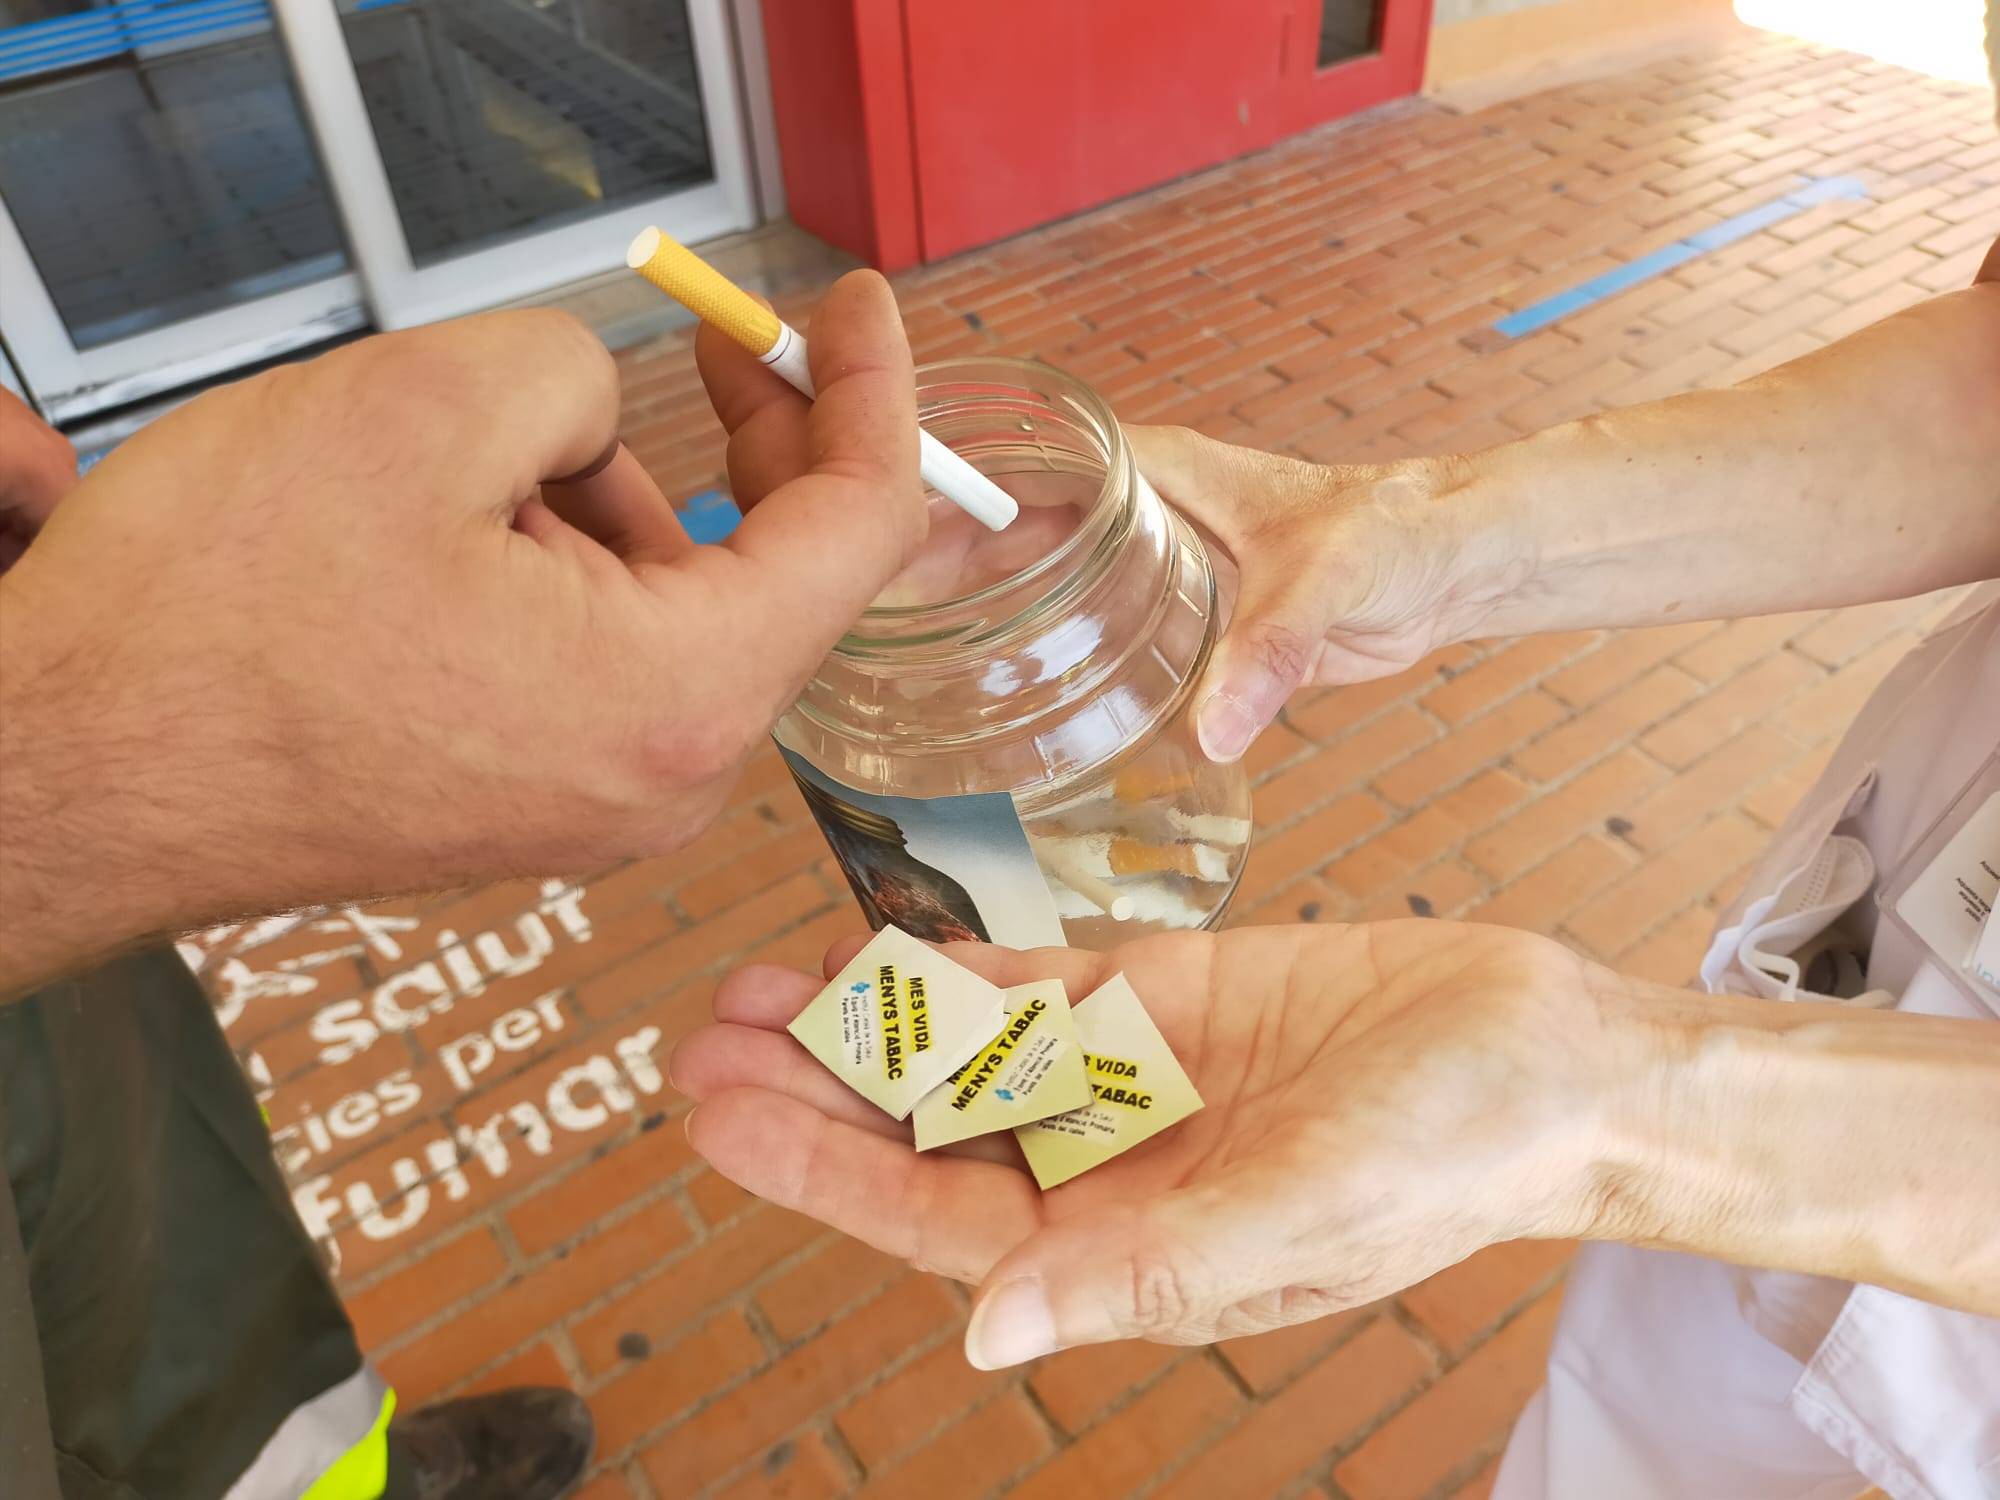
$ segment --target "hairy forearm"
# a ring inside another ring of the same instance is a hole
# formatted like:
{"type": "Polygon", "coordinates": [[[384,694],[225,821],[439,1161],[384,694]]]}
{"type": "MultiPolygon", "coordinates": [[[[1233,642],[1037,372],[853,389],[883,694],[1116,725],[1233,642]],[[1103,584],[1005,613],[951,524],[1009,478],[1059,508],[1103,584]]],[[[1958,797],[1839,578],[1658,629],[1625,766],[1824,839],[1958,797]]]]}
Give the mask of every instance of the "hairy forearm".
{"type": "Polygon", "coordinates": [[[145,843],[147,816],[138,805],[146,775],[143,747],[133,747],[122,779],[108,764],[118,752],[107,740],[108,722],[91,690],[97,664],[53,647],[23,580],[24,568],[0,585],[0,1001],[92,957],[138,939],[152,924],[158,896],[130,865],[135,846],[145,843]]]}
{"type": "MultiPolygon", "coordinates": [[[[268,883],[267,908],[286,896],[286,861],[277,857],[284,845],[255,839],[258,793],[243,777],[243,748],[205,714],[199,675],[168,680],[157,673],[134,674],[119,657],[136,634],[121,630],[71,631],[61,592],[72,580],[36,569],[32,553],[0,580],[0,1003],[89,961],[160,935],[249,909],[247,881],[268,883]],[[190,813],[191,804],[222,810],[206,818],[190,813]]],[[[101,599],[78,607],[116,611],[119,602],[101,599]]]]}
{"type": "Polygon", "coordinates": [[[1608,1035],[1623,1052],[1629,1084],[1608,1122],[1613,1146],[1590,1191],[1589,1236],[1683,1250],[1743,1263],[1884,1285],[1941,1304],[2000,1316],[2000,1024],[1678,991],[1617,980],[1599,997],[1608,1035]]]}
{"type": "Polygon", "coordinates": [[[1503,558],[1526,582],[1504,594],[1482,625],[1489,634],[1647,624],[1837,606],[1905,596],[2000,575],[2000,282],[1932,300],[1734,388],[1693,393],[1585,419],[1440,466],[1445,491],[1473,554],[1503,558]]]}

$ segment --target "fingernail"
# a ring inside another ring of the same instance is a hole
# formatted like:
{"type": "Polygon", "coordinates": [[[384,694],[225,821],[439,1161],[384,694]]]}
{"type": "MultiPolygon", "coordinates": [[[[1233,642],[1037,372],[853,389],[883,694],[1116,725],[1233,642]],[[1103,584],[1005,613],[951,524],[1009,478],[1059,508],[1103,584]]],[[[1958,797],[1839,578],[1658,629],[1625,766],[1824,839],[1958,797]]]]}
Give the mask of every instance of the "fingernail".
{"type": "Polygon", "coordinates": [[[1196,723],[1198,740],[1205,755],[1215,762],[1226,763],[1236,760],[1247,750],[1259,726],[1247,703],[1232,694],[1218,690],[1207,697],[1198,710],[1196,723]]]}
{"type": "Polygon", "coordinates": [[[682,1118],[683,1136],[691,1142],[691,1129],[692,1121],[696,1112],[696,1108],[690,1108],[682,1118]]]}
{"type": "Polygon", "coordinates": [[[967,1360],[977,1369],[990,1371],[1014,1366],[1055,1352],[1057,1344],[1052,1315],[1040,1280],[1024,1277],[1001,1284],[977,1305],[966,1333],[967,1360]]]}

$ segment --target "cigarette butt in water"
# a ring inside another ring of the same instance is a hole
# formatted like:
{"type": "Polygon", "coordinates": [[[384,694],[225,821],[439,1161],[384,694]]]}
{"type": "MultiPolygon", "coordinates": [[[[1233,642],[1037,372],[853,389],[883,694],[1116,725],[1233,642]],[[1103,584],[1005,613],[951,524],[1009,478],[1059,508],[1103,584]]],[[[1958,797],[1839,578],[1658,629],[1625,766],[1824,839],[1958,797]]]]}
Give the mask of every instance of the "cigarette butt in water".
{"type": "Polygon", "coordinates": [[[1153,844],[1130,838],[1113,838],[1105,850],[1110,873],[1116,877],[1147,873],[1174,873],[1208,883],[1220,883],[1228,878],[1228,859],[1222,851],[1199,843],[1153,844]]]}
{"type": "MultiPolygon", "coordinates": [[[[692,252],[656,228],[646,228],[628,246],[628,267],[742,346],[809,398],[815,395],[804,339],[779,317],[692,252]]],[[[920,474],[925,484],[993,531],[1004,530],[1018,515],[1018,504],[992,480],[929,433],[919,429],[920,474]]]]}
{"type": "Polygon", "coordinates": [[[1129,893],[1120,891],[1080,862],[1073,851],[1065,846],[1080,842],[1073,840],[1043,842],[1036,845],[1036,853],[1046,873],[1116,921],[1126,921],[1136,914],[1137,904],[1129,893]]]}
{"type": "Polygon", "coordinates": [[[1228,847],[1238,847],[1248,844],[1252,830],[1251,820],[1224,814],[1191,814],[1170,806],[1166,811],[1169,821],[1181,836],[1200,842],[1228,847]]]}
{"type": "Polygon", "coordinates": [[[1113,793],[1118,799],[1129,802],[1144,802],[1180,794],[1193,788],[1195,781],[1193,770],[1184,766],[1172,767],[1149,766],[1141,764],[1128,767],[1113,779],[1113,793]]]}
{"type": "MultiPolygon", "coordinates": [[[[1173,887],[1156,882],[1135,881],[1118,893],[1121,910],[1128,914],[1114,920],[1147,925],[1165,930],[1192,930],[1203,925],[1207,913],[1179,895],[1173,887]]],[[[1108,915],[1102,906],[1077,892],[1053,876],[1048,876],[1048,884],[1059,917],[1065,922],[1092,920],[1108,915]]]]}
{"type": "Polygon", "coordinates": [[[1082,872],[1103,880],[1158,874],[1178,875],[1212,884],[1228,880],[1229,862],[1226,852],[1203,844],[1187,842],[1158,843],[1128,836],[1097,834],[1061,840],[1059,855],[1069,870],[1082,872]]]}

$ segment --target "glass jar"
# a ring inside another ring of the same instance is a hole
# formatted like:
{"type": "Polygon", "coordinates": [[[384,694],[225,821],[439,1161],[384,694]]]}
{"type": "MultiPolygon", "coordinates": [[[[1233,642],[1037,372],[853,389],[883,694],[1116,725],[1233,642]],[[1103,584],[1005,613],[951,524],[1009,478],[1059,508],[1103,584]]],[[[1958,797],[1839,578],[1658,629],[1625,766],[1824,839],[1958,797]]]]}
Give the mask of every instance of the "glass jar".
{"type": "MultiPolygon", "coordinates": [[[[960,359],[921,367],[918,380],[922,424],[1020,501],[1020,519],[994,534],[935,496],[926,546],[831,653],[775,733],[871,922],[887,920],[882,892],[908,866],[942,875],[942,904],[956,911],[967,894],[936,857],[915,859],[893,817],[853,806],[845,792],[871,799],[946,799],[1005,793],[1062,926],[1042,940],[1100,948],[1149,932],[1213,926],[1223,918],[1246,859],[1251,829],[1248,782],[1241,766],[1209,763],[1194,740],[1191,696],[1219,633],[1216,576],[1201,538],[1143,480],[1115,417],[1090,388],[1048,365],[1011,359],[960,359]],[[874,857],[856,848],[862,828],[873,829],[874,857]],[[825,785],[799,774],[801,760],[825,785]]],[[[932,845],[950,848],[985,835],[950,833],[932,845]]]]}

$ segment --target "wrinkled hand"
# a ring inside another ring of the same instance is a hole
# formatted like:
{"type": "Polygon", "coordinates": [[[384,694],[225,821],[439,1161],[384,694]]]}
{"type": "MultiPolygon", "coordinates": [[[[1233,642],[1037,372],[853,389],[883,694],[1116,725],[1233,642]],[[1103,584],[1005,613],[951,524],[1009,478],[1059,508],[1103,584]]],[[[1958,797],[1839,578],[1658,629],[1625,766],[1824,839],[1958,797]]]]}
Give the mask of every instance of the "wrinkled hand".
{"type": "MultiPolygon", "coordinates": [[[[0,585],[8,651],[5,879],[14,973],[85,956],[50,933],[83,922],[99,945],[214,917],[511,874],[575,870],[684,843],[716,813],[746,756],[924,533],[912,366],[891,293],[878,275],[857,272],[832,288],[812,325],[816,405],[783,391],[765,424],[795,462],[724,545],[697,546],[617,435],[618,373],[604,347],[575,320],[550,312],[504,312],[368,340],[201,396],[133,437],[84,478],[0,585]]],[[[703,363],[725,415],[769,407],[768,373],[744,359],[703,363]]]]}
{"type": "Polygon", "coordinates": [[[1128,428],[1140,467],[1164,497],[1215,534],[1235,561],[1240,578],[1234,613],[1199,691],[1196,725],[1205,754],[1221,762],[1238,758],[1301,685],[1361,682],[1403,670],[1434,649],[1473,636],[1493,601],[1519,585],[1528,570],[1498,552],[1499,542],[1466,526],[1453,502],[1450,461],[1425,459],[1384,466],[1322,466],[1215,441],[1183,428],[1128,428]]]}
{"type": "MultiPolygon", "coordinates": [[[[782,1030],[824,981],[765,964],[729,975],[715,997],[717,1023],[686,1038],[672,1060],[673,1081],[699,1102],[686,1126],[695,1149],[734,1182],[929,1270],[982,1286],[966,1349],[980,1367],[1012,1365],[1072,1345],[1127,1338],[1196,1343],[1299,1322],[1392,1293],[1496,1240],[1579,1233],[1592,1195],[1585,1188],[1604,1153],[1602,1111],[1612,1064],[1595,1053],[1591,987],[1598,972],[1553,942],[1511,929],[1411,920],[1369,926],[1260,928],[1148,938],[1102,956],[1055,948],[1027,953],[957,944],[945,951],[1003,985],[1060,976],[1074,1001],[1122,969],[1202,1094],[1207,1107],[1186,1121],[1065,1185],[1038,1193],[1010,1136],[981,1137],[954,1153],[915,1153],[907,1131],[852,1093],[782,1030]]],[[[856,951],[850,942],[828,954],[828,976],[856,951]]]]}

